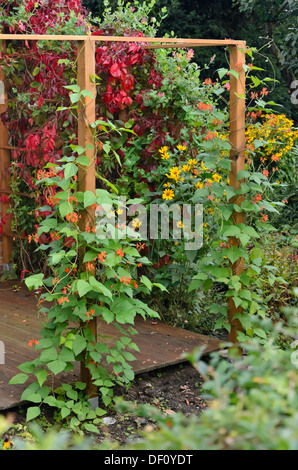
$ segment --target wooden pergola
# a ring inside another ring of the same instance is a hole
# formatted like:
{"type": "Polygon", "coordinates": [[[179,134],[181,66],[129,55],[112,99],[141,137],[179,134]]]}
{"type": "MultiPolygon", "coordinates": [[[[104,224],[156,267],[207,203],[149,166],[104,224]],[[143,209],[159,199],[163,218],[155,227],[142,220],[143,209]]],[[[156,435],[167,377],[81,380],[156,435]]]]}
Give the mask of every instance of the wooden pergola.
{"type": "MultiPolygon", "coordinates": [[[[230,70],[238,70],[238,79],[231,73],[230,78],[230,120],[229,141],[231,146],[230,157],[231,163],[230,184],[236,190],[240,189],[241,181],[237,181],[238,172],[245,169],[245,71],[239,64],[245,65],[245,53],[246,45],[245,41],[228,39],[221,40],[199,39],[188,39],[137,37],[87,36],[7,34],[0,34],[1,45],[0,50],[5,51],[6,47],[6,41],[76,41],[78,50],[77,61],[77,80],[81,90],[87,90],[91,92],[94,98],[82,97],[78,122],[78,144],[84,148],[90,145],[86,153],[90,163],[87,169],[80,169],[78,176],[79,191],[95,191],[96,187],[94,138],[89,125],[96,120],[95,104],[96,86],[91,77],[95,77],[95,42],[122,42],[139,43],[146,49],[169,48],[186,48],[218,46],[230,48],[230,70]]],[[[0,120],[0,194],[10,195],[10,179],[7,171],[10,165],[10,152],[14,148],[9,146],[9,134],[7,129],[0,120]]],[[[241,329],[241,325],[235,314],[241,312],[241,307],[236,307],[231,297],[229,303],[229,320],[231,327],[229,335],[229,342],[237,343],[237,332],[241,329]]],[[[13,246],[13,234],[7,224],[2,233],[3,264],[9,264],[13,246]]],[[[87,382],[87,393],[91,396],[95,394],[89,375],[89,370],[82,365],[81,370],[82,381],[87,382]]],[[[240,275],[244,268],[244,259],[240,258],[232,266],[233,274],[240,275]]],[[[244,223],[244,212],[233,212],[232,219],[234,224],[244,223]]],[[[83,231],[87,222],[93,219],[95,214],[86,211],[81,220],[83,231]]],[[[7,111],[8,106],[7,89],[4,93],[4,99],[0,105],[0,115],[7,111]]],[[[96,337],[97,326],[96,317],[90,321],[89,326],[94,336],[96,337]]],[[[8,203],[1,203],[1,217],[7,217],[8,203]]],[[[233,203],[240,206],[243,200],[243,195],[234,197],[233,203]]],[[[233,239],[233,243],[239,246],[239,239],[233,239]]],[[[0,78],[5,84],[5,78],[2,72],[0,78]]]]}

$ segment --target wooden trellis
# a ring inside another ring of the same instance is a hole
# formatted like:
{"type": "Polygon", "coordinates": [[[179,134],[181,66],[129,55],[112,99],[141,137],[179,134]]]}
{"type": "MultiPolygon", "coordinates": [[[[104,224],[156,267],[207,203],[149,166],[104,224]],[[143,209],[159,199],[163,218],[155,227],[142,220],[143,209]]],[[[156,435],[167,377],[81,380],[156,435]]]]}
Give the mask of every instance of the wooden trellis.
{"type": "MultiPolygon", "coordinates": [[[[95,42],[137,42],[147,49],[166,48],[187,48],[217,46],[229,47],[230,51],[230,69],[238,71],[238,79],[234,75],[230,75],[230,132],[229,139],[231,146],[230,157],[231,161],[230,184],[236,190],[240,188],[241,181],[237,181],[238,172],[244,169],[245,157],[245,70],[239,64],[245,65],[245,53],[246,45],[245,41],[227,39],[223,40],[137,37],[44,35],[0,34],[1,50],[5,50],[6,41],[18,40],[23,41],[76,41],[78,45],[77,68],[78,84],[82,90],[89,90],[95,98],[96,92],[96,87],[91,77],[95,77],[95,42]]],[[[95,99],[85,97],[80,105],[80,110],[78,122],[78,144],[85,148],[91,143],[90,149],[86,153],[90,163],[89,168],[80,171],[78,181],[80,191],[95,191],[96,184],[95,167],[95,146],[90,124],[95,121],[95,99]]],[[[10,182],[8,170],[10,163],[10,151],[14,149],[9,146],[9,135],[7,130],[0,120],[0,194],[10,194],[10,182]]],[[[229,303],[229,320],[231,327],[229,342],[237,343],[237,332],[242,328],[239,320],[234,318],[236,313],[241,312],[241,307],[236,307],[231,297],[229,303]]],[[[8,264],[11,256],[13,237],[8,224],[5,224],[2,236],[3,264],[8,264]]],[[[88,384],[87,393],[92,397],[96,392],[89,378],[89,370],[82,365],[81,371],[82,379],[88,384]]],[[[240,258],[232,267],[234,275],[240,275],[244,268],[244,259],[240,258]]],[[[244,212],[234,212],[232,216],[234,224],[244,223],[244,212]]],[[[81,223],[83,228],[95,215],[89,212],[82,215],[81,223]]],[[[8,109],[7,92],[4,92],[4,104],[0,104],[0,115],[8,109]]],[[[89,326],[94,336],[97,330],[96,318],[90,321],[89,326]]],[[[6,217],[8,205],[2,202],[1,207],[1,218],[6,217]]],[[[243,195],[234,197],[233,203],[240,205],[243,200],[243,195]]],[[[232,243],[239,244],[239,240],[234,238],[232,243]]],[[[2,73],[0,81],[6,82],[2,73]]]]}

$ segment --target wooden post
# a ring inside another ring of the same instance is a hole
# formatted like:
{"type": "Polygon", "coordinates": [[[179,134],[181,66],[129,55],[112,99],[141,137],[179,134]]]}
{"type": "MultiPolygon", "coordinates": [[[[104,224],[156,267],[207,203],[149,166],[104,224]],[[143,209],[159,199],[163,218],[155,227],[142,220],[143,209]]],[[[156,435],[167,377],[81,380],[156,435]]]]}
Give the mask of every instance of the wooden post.
{"type": "MultiPolygon", "coordinates": [[[[86,151],[85,154],[88,158],[90,163],[88,167],[84,166],[79,168],[78,177],[78,190],[83,192],[88,190],[94,192],[96,188],[95,165],[95,144],[92,130],[89,123],[95,122],[96,117],[95,106],[96,87],[93,80],[91,80],[91,76],[95,77],[95,43],[88,40],[78,41],[78,84],[81,90],[87,90],[91,92],[94,98],[86,97],[82,97],[79,106],[78,129],[78,145],[85,148],[90,144],[93,148],[86,151]]],[[[92,384],[90,372],[83,362],[81,364],[81,380],[87,384],[86,393],[91,398],[97,397],[97,387],[92,384]]],[[[95,216],[95,210],[89,208],[82,212],[80,222],[80,229],[85,230],[86,225],[94,226],[95,216]]],[[[89,323],[90,330],[96,341],[97,337],[97,323],[96,318],[92,318],[89,323]]],[[[83,254],[81,252],[80,263],[82,263],[82,258],[83,254]]]]}
{"type": "MultiPolygon", "coordinates": [[[[230,58],[230,70],[236,70],[239,75],[239,79],[232,75],[230,77],[230,142],[231,146],[230,157],[232,161],[230,175],[230,185],[236,190],[240,189],[241,181],[237,181],[238,172],[245,169],[245,97],[245,73],[243,66],[245,63],[245,49],[246,45],[244,41],[243,44],[239,44],[231,47],[230,58]]],[[[235,314],[243,311],[241,307],[236,308],[234,301],[230,297],[228,306],[229,314],[229,321],[231,328],[229,335],[229,341],[232,343],[238,343],[237,335],[242,329],[241,323],[238,318],[234,318],[235,314]]],[[[233,275],[239,275],[243,272],[244,266],[244,258],[239,258],[232,266],[233,275]]],[[[244,213],[233,211],[232,218],[234,224],[244,223],[244,213]]],[[[233,197],[230,201],[240,206],[244,199],[243,195],[233,197]]],[[[235,246],[240,246],[240,240],[232,236],[230,242],[235,246]]]]}
{"type": "MultiPolygon", "coordinates": [[[[0,118],[0,189],[7,194],[9,193],[10,185],[10,178],[8,170],[10,165],[9,135],[7,127],[3,124],[0,118]]],[[[9,264],[13,247],[13,241],[10,229],[11,217],[7,212],[9,204],[1,201],[1,220],[6,219],[6,224],[3,226],[2,241],[3,264],[9,264]]],[[[4,98],[4,102],[0,102],[0,115],[7,111],[8,105],[7,87],[5,85],[5,77],[2,71],[0,74],[0,80],[4,85],[4,94],[2,98],[4,98]]],[[[1,49],[2,53],[6,51],[6,46],[5,41],[2,41],[1,49]]]]}

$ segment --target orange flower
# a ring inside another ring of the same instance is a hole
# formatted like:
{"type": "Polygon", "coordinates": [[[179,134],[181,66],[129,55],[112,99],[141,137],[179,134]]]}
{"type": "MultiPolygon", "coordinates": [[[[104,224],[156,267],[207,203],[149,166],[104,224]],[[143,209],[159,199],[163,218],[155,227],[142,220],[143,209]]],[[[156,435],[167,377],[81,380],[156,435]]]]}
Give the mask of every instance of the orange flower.
{"type": "Polygon", "coordinates": [[[120,282],[126,284],[126,285],[130,284],[131,280],[131,279],[132,278],[123,276],[120,278],[120,282]]]}
{"type": "Polygon", "coordinates": [[[235,69],[238,73],[239,72],[243,69],[243,63],[239,62],[238,61],[235,65],[235,69]]]}
{"type": "Polygon", "coordinates": [[[44,178],[45,178],[46,172],[45,170],[38,170],[37,175],[37,179],[40,180],[44,178]]]}
{"type": "Polygon", "coordinates": [[[206,142],[208,140],[210,140],[216,137],[216,132],[213,132],[213,133],[208,130],[208,132],[205,138],[206,142]]]}
{"type": "Polygon", "coordinates": [[[89,225],[90,224],[87,225],[85,230],[86,230],[89,234],[91,230],[92,233],[95,233],[95,229],[94,225],[91,229],[89,225]]]}
{"type": "Polygon", "coordinates": [[[28,236],[28,241],[30,244],[33,239],[37,244],[38,240],[37,234],[31,234],[29,235],[28,236]]]}
{"type": "Polygon", "coordinates": [[[104,251],[102,251],[99,255],[98,253],[98,258],[101,263],[104,263],[104,258],[108,257],[107,256],[106,252],[104,251]]]}
{"type": "Polygon", "coordinates": [[[141,244],[142,243],[137,243],[136,248],[138,251],[143,250],[145,247],[146,246],[145,243],[141,244]]]}
{"type": "Polygon", "coordinates": [[[78,218],[79,218],[77,213],[70,213],[66,215],[66,219],[71,222],[73,223],[77,223],[78,222],[78,218]]]}
{"type": "Polygon", "coordinates": [[[91,271],[95,269],[93,263],[89,262],[87,262],[87,271],[91,271]]]}
{"type": "Polygon", "coordinates": [[[116,255],[121,256],[119,257],[124,257],[124,253],[122,249],[123,248],[116,250],[116,255]]]}
{"type": "Polygon", "coordinates": [[[53,195],[51,195],[47,197],[46,201],[49,206],[54,207],[55,204],[59,204],[60,200],[56,197],[53,195]]]}
{"type": "Polygon", "coordinates": [[[90,309],[89,313],[87,310],[86,315],[89,319],[90,314],[92,317],[95,313],[95,310],[94,309],[90,309]]]}
{"type": "Polygon", "coordinates": [[[199,102],[198,107],[201,110],[205,111],[209,110],[212,111],[212,109],[213,109],[211,104],[206,104],[202,102],[199,102]]]}
{"type": "Polygon", "coordinates": [[[74,196],[72,196],[70,197],[66,200],[72,204],[78,205],[78,202],[76,197],[74,196]]]}
{"type": "Polygon", "coordinates": [[[254,197],[253,203],[258,202],[262,200],[261,194],[258,194],[258,195],[254,197]]]}
{"type": "Polygon", "coordinates": [[[57,240],[61,239],[60,238],[60,234],[56,233],[58,232],[52,232],[54,233],[50,233],[50,238],[51,236],[52,241],[57,240]]]}

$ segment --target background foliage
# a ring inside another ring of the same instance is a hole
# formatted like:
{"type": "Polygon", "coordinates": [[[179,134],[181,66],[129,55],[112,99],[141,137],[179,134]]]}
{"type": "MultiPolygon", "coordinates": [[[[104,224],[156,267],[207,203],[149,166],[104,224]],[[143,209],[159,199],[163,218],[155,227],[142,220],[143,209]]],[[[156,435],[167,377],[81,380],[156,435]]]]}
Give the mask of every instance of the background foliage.
{"type": "MultiPolygon", "coordinates": [[[[229,38],[246,40],[248,45],[253,45],[261,54],[255,57],[257,65],[266,69],[271,76],[272,68],[278,82],[274,87],[272,99],[282,104],[284,112],[297,123],[298,117],[297,106],[292,106],[289,97],[292,82],[297,78],[297,3],[293,0],[268,0],[264,1],[258,0],[247,1],[217,0],[210,2],[203,0],[192,1],[186,0],[157,0],[151,14],[158,20],[163,7],[167,9],[167,15],[158,27],[158,35],[170,34],[172,30],[176,37],[216,39],[229,38]]],[[[208,63],[210,57],[216,53],[216,60],[212,70],[225,65],[225,55],[219,48],[205,50],[201,48],[195,51],[195,60],[200,64],[208,63]]],[[[83,4],[95,15],[101,17],[105,7],[105,0],[84,0],[83,4]]],[[[118,2],[117,0],[112,0],[108,3],[115,9],[118,2]]],[[[123,1],[123,5],[130,2],[123,1]]]]}

